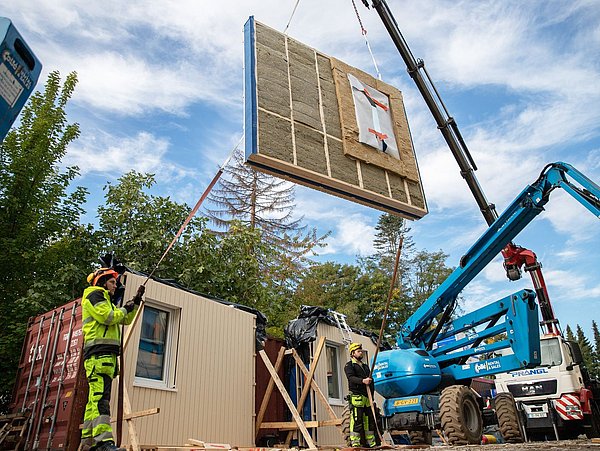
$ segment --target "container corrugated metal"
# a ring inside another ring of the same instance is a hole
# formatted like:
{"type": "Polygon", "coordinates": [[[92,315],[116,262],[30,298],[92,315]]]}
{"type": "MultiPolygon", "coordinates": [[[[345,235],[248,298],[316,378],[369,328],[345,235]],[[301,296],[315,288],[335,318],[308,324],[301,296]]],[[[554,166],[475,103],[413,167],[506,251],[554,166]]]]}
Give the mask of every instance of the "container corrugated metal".
{"type": "MultiPolygon", "coordinates": [[[[286,420],[287,407],[283,398],[278,389],[274,387],[266,410],[263,418],[263,422],[281,422],[286,420]]],[[[256,358],[256,386],[255,403],[256,409],[255,414],[255,418],[262,403],[268,384],[272,377],[261,358],[256,358]]],[[[261,429],[256,439],[256,446],[272,447],[275,443],[281,443],[287,435],[287,432],[278,433],[277,429],[261,429]]],[[[284,341],[273,338],[268,338],[265,343],[264,349],[271,363],[275,365],[279,351],[285,345],[284,341]]],[[[278,374],[281,380],[285,381],[285,362],[281,366],[278,374]]]]}
{"type": "MultiPolygon", "coordinates": [[[[209,442],[226,443],[239,446],[254,446],[255,378],[255,315],[168,285],[151,280],[146,284],[145,305],[170,308],[178,318],[177,335],[170,344],[174,355],[168,366],[173,375],[170,386],[154,387],[135,377],[141,330],[140,326],[135,326],[124,354],[125,366],[123,372],[133,412],[160,407],[160,414],[135,419],[135,424],[140,445],[182,445],[192,438],[209,442]]],[[[125,299],[133,298],[138,287],[147,278],[128,273],[125,299]]],[[[122,445],[129,444],[129,437],[124,433],[122,445]]],[[[112,411],[117,412],[113,403],[112,411]]]]}
{"type": "Polygon", "coordinates": [[[30,319],[19,365],[13,395],[12,409],[14,413],[27,411],[32,414],[27,425],[25,449],[76,450],[80,440],[79,426],[85,406],[87,394],[87,383],[81,368],[82,331],[80,298],[51,311],[30,319]]]}

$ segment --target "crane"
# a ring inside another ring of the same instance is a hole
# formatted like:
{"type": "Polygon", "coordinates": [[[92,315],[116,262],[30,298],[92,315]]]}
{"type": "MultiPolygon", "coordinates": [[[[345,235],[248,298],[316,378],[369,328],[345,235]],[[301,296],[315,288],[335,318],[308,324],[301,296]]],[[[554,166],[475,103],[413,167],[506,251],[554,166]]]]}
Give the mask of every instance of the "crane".
{"type": "MultiPolygon", "coordinates": [[[[475,174],[477,167],[459,129],[456,121],[449,113],[422,60],[414,57],[390,9],[385,0],[372,0],[372,6],[377,12],[404,61],[408,72],[421,94],[434,118],[437,125],[459,166],[461,175],[465,180],[488,226],[492,224],[498,217],[495,205],[488,201],[475,174]]],[[[542,317],[541,325],[545,334],[561,335],[559,323],[553,311],[544,277],[542,271],[542,266],[534,252],[509,241],[501,251],[504,259],[503,263],[508,279],[512,281],[519,280],[522,276],[522,269],[530,274],[542,317]]],[[[369,0],[362,0],[365,6],[369,9],[369,0]]]]}

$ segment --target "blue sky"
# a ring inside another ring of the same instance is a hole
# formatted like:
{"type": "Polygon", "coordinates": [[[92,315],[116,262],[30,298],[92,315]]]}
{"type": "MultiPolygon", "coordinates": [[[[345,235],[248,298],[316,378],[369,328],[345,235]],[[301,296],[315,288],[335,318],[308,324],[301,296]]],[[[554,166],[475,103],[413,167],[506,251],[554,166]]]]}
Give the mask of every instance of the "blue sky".
{"type": "MultiPolygon", "coordinates": [[[[296,0],[223,0],[216,2],[178,0],[81,2],[76,0],[4,0],[2,15],[11,18],[44,65],[41,82],[50,70],[78,71],[79,83],[69,107],[69,120],[81,123],[81,138],[71,145],[64,163],[79,165],[82,176],[76,181],[90,190],[87,221],[94,221],[95,208],[102,199],[102,187],[130,169],[157,173],[156,194],[172,196],[175,200],[193,205],[243,132],[243,25],[249,16],[283,32],[296,0]]],[[[477,177],[489,201],[501,212],[526,185],[534,180],[546,163],[566,160],[600,183],[600,4],[595,1],[388,1],[416,58],[423,58],[452,116],[456,119],[478,167],[477,177]]],[[[356,1],[383,78],[403,92],[430,213],[411,225],[416,246],[431,251],[441,249],[450,255],[447,263],[453,266],[486,226],[451,154],[375,12],[368,10],[356,1]]],[[[600,229],[598,220],[562,192],[554,193],[546,210],[514,241],[535,251],[542,262],[554,307],[563,325],[580,323],[590,336],[591,320],[600,320],[600,229]]],[[[294,38],[373,74],[374,70],[350,0],[301,0],[287,33],[294,38]]],[[[332,231],[322,259],[349,262],[372,251],[372,236],[380,212],[305,188],[296,189],[298,213],[321,232],[332,231]]],[[[467,310],[531,285],[528,277],[509,284],[498,258],[464,292],[467,310]]]]}

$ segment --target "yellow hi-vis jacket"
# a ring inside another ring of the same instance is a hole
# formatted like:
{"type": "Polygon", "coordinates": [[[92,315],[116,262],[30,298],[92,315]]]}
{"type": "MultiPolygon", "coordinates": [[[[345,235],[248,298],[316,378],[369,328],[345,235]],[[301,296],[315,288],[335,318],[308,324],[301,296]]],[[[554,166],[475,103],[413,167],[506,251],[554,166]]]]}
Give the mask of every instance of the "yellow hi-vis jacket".
{"type": "Polygon", "coordinates": [[[120,352],[120,325],[123,324],[127,325],[131,323],[139,306],[135,306],[134,310],[129,312],[123,307],[118,308],[112,302],[108,290],[97,286],[90,286],[84,290],[82,298],[82,318],[84,342],[83,352],[85,359],[93,355],[113,354],[118,355],[120,352]]]}

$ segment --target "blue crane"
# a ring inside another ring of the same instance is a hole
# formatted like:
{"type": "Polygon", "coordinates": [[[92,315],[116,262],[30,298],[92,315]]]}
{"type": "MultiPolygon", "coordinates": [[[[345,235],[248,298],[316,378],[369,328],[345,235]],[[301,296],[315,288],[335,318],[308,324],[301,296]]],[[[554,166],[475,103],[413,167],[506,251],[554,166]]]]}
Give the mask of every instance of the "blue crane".
{"type": "Polygon", "coordinates": [[[374,366],[373,377],[376,391],[384,397],[383,412],[389,429],[401,430],[408,429],[420,433],[423,442],[431,442],[431,430],[442,428],[451,444],[479,443],[483,424],[480,399],[467,387],[461,383],[476,377],[486,376],[524,368],[532,368],[540,364],[540,337],[538,323],[538,310],[535,291],[524,289],[458,318],[452,319],[458,295],[533,219],[543,211],[552,191],[562,188],[600,219],[600,187],[568,163],[557,162],[546,166],[536,181],[524,189],[463,256],[458,267],[401,327],[397,336],[397,348],[379,353],[374,366]]]}

